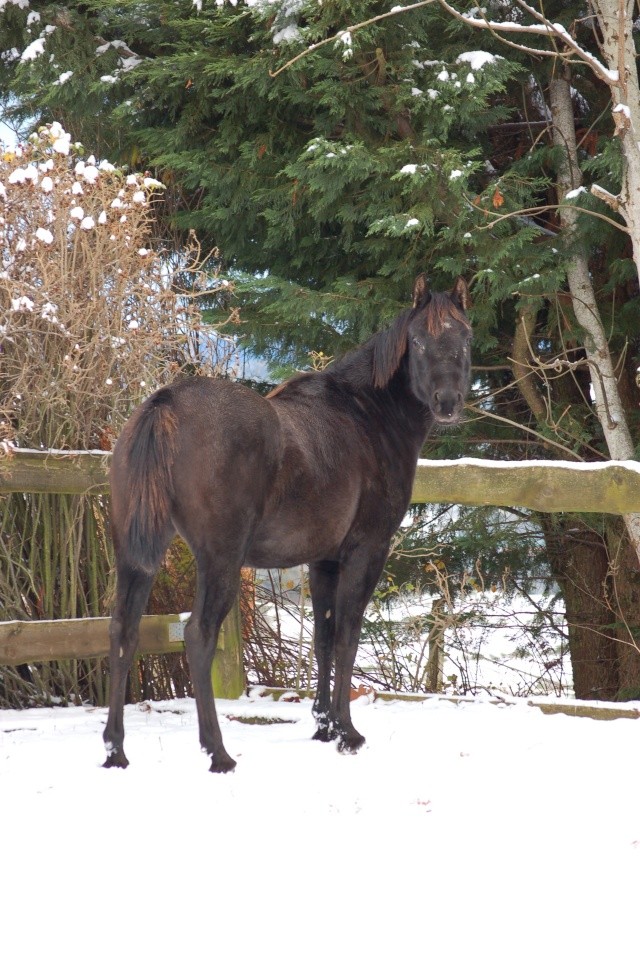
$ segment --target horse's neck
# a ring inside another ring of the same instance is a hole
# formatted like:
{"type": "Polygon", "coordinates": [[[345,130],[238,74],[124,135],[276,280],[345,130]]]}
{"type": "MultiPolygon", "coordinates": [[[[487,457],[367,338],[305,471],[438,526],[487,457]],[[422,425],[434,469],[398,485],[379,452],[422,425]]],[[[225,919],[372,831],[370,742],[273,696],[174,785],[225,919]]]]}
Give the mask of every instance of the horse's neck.
{"type": "Polygon", "coordinates": [[[378,436],[386,451],[405,456],[409,461],[416,460],[432,423],[432,417],[424,404],[417,399],[410,389],[406,360],[402,361],[397,371],[385,387],[375,388],[373,382],[373,344],[370,342],[327,370],[331,373],[335,372],[337,382],[342,384],[352,394],[372,433],[378,436]]]}

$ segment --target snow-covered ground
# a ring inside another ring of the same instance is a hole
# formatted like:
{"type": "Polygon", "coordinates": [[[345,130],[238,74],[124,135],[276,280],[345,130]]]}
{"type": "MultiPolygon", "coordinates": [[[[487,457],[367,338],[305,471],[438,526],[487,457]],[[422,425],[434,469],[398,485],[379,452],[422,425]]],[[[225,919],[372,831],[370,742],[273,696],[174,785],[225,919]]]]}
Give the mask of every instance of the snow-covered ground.
{"type": "Polygon", "coordinates": [[[351,960],[528,961],[557,963],[636,959],[640,874],[640,720],[598,721],[546,715],[524,703],[499,707],[482,700],[456,705],[438,698],[420,703],[357,700],[353,706],[354,721],[368,739],[358,756],[341,756],[332,745],[314,743],[310,704],[277,703],[257,695],[219,704],[226,745],[239,764],[228,776],[210,775],[198,745],[194,702],[187,700],[126,707],[128,771],[103,770],[102,732],[105,709],[70,708],[0,711],[0,770],[2,829],[0,888],[2,958],[13,963],[59,959],[171,961],[197,959],[343,961],[351,960]],[[270,718],[272,725],[244,725],[238,717],[270,718]]]}

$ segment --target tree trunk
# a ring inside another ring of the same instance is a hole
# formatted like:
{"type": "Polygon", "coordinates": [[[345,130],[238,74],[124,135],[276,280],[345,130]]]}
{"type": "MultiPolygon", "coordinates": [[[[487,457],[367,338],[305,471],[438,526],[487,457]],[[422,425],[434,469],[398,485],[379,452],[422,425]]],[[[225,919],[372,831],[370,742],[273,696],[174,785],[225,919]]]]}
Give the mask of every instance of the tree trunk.
{"type": "MultiPolygon", "coordinates": [[[[575,317],[584,333],[584,345],[591,372],[596,411],[604,434],[610,457],[617,460],[629,460],[635,457],[634,447],[618,388],[617,378],[603,325],[601,320],[585,252],[574,245],[578,213],[571,205],[562,205],[559,213],[568,251],[567,276],[575,317]]],[[[561,204],[568,192],[581,186],[581,176],[578,161],[573,108],[567,67],[562,76],[559,72],[550,82],[550,105],[553,122],[553,139],[562,159],[557,172],[558,198],[561,204]]],[[[637,558],[640,563],[640,513],[628,513],[624,518],[629,538],[637,558]]]]}
{"type": "Polygon", "coordinates": [[[609,83],[613,106],[613,116],[624,159],[622,185],[620,193],[616,198],[594,185],[592,192],[604,200],[623,217],[629,232],[635,266],[640,278],[640,87],[636,62],[635,40],[633,36],[635,0],[592,0],[592,5],[597,17],[601,38],[601,51],[607,67],[617,73],[617,79],[609,83]]]}
{"type": "Polygon", "coordinates": [[[630,545],[624,528],[619,519],[608,518],[605,523],[605,536],[608,549],[611,578],[611,605],[615,613],[615,634],[617,638],[617,654],[619,670],[619,699],[640,699],[640,573],[635,555],[630,545]]]}
{"type": "Polygon", "coordinates": [[[601,535],[578,518],[570,516],[542,516],[541,520],[553,573],[561,588],[565,603],[567,626],[575,696],[579,699],[611,700],[617,696],[620,688],[620,673],[618,641],[615,631],[615,619],[606,601],[610,586],[610,568],[607,547],[601,535]]]}

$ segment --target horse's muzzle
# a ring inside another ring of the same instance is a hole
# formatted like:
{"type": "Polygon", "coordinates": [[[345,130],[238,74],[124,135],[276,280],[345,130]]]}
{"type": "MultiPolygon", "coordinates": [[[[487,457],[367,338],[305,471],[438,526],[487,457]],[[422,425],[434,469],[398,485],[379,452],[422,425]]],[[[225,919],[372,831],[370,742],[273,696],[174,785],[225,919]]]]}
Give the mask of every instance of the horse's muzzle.
{"type": "Polygon", "coordinates": [[[460,391],[446,390],[439,390],[433,393],[431,407],[434,418],[437,423],[445,425],[449,425],[456,424],[460,419],[464,405],[464,396],[460,391]]]}

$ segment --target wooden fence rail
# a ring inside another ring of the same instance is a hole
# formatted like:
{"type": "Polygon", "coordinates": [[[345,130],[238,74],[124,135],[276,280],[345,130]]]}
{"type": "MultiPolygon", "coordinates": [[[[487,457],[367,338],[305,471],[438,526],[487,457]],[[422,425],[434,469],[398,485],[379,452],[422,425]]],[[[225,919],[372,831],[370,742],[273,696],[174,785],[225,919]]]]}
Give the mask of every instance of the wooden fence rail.
{"type": "MultiPolygon", "coordinates": [[[[640,511],[640,464],[635,462],[575,463],[544,461],[520,462],[495,462],[478,459],[464,459],[455,461],[419,461],[412,496],[413,503],[450,503],[520,507],[546,512],[565,511],[621,514],[640,511]]],[[[107,492],[110,454],[103,452],[53,452],[6,448],[0,447],[0,494],[20,492],[100,495],[107,492]]],[[[108,618],[46,621],[17,621],[0,623],[0,665],[61,659],[98,657],[108,654],[108,618]]],[[[236,604],[223,626],[213,673],[216,693],[228,698],[238,697],[244,688],[240,615],[236,604]]],[[[184,619],[175,616],[144,616],[141,626],[140,652],[159,653],[183,650],[184,619]]]]}
{"type": "MultiPolygon", "coordinates": [[[[452,461],[444,460],[419,460],[412,497],[414,503],[448,503],[519,507],[546,512],[570,511],[621,514],[640,511],[640,462],[571,463],[542,460],[526,462],[500,462],[470,458],[452,461]]],[[[109,452],[49,452],[33,450],[0,448],[0,493],[19,492],[85,494],[100,494],[108,491],[109,452]]]]}

